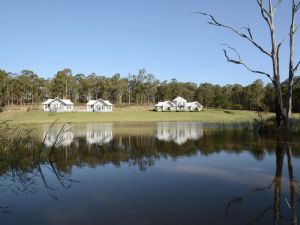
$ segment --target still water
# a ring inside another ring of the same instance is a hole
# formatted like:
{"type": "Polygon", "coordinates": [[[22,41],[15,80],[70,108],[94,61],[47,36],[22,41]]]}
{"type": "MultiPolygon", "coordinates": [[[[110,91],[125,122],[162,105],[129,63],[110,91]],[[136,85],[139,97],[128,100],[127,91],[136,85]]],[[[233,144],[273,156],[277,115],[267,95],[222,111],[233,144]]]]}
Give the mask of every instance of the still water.
{"type": "Polygon", "coordinates": [[[10,157],[0,157],[0,224],[35,224],[39,225],[56,224],[128,224],[132,225],[155,224],[214,224],[218,225],[253,224],[297,224],[297,217],[300,213],[299,181],[300,177],[300,141],[298,137],[283,138],[279,137],[260,137],[236,130],[217,129],[198,123],[184,123],[161,122],[157,123],[117,123],[58,125],[41,125],[34,132],[34,138],[18,156],[10,157]],[[28,151],[42,145],[38,150],[28,151]]]}

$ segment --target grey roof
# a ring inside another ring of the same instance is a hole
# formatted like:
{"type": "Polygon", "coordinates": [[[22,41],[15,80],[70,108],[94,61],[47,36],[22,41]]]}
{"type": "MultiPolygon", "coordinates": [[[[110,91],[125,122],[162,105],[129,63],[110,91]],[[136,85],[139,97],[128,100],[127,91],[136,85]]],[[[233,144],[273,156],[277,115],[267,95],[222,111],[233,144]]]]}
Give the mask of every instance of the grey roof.
{"type": "Polygon", "coordinates": [[[72,105],[74,104],[70,101],[72,100],[66,99],[61,99],[57,97],[53,99],[49,99],[42,103],[43,105],[47,105],[52,103],[52,102],[56,100],[60,101],[66,105],[72,105]]]}
{"type": "Polygon", "coordinates": [[[89,106],[96,104],[97,102],[101,102],[107,105],[108,106],[112,106],[113,105],[110,101],[106,100],[104,100],[100,98],[101,99],[95,100],[91,100],[85,105],[91,105],[89,106]]]}

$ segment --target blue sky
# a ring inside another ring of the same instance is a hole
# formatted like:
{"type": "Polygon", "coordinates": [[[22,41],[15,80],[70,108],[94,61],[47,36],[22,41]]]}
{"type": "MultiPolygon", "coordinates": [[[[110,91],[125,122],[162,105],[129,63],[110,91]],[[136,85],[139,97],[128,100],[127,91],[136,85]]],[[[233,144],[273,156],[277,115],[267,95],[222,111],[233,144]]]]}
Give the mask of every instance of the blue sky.
{"type": "MultiPolygon", "coordinates": [[[[197,83],[209,82],[222,85],[235,83],[248,84],[259,78],[268,81],[264,77],[248,72],[240,66],[227,63],[222,53],[222,43],[229,44],[237,48],[245,61],[256,69],[261,69],[270,72],[271,68],[270,60],[243,40],[237,38],[230,32],[209,26],[205,23],[206,19],[200,16],[190,14],[195,11],[204,11],[214,14],[218,19],[237,27],[250,24],[256,39],[268,48],[269,44],[269,37],[265,22],[261,19],[255,0],[142,0],[0,0],[0,27],[1,31],[0,40],[0,68],[10,72],[18,72],[24,69],[29,69],[46,78],[51,77],[59,70],[66,68],[71,68],[74,74],[81,73],[88,74],[93,72],[97,74],[108,76],[118,73],[125,77],[129,73],[135,74],[139,69],[144,68],[161,80],[169,80],[174,77],[179,81],[189,81],[197,83]]],[[[289,3],[284,3],[279,10],[277,22],[280,30],[278,40],[288,32],[289,12],[289,3]]],[[[285,44],[282,54],[282,77],[287,77],[288,67],[287,62],[288,52],[285,44]]]]}

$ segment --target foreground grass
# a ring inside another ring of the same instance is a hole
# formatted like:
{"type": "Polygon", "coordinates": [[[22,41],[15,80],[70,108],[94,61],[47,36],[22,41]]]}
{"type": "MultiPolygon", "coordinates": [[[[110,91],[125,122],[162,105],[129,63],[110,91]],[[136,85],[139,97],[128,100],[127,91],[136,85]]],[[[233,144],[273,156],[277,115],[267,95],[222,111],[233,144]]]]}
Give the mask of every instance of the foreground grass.
{"type": "MultiPolygon", "coordinates": [[[[135,122],[146,121],[150,122],[165,121],[195,121],[211,123],[221,122],[230,123],[246,122],[251,121],[255,118],[257,118],[257,113],[251,111],[229,110],[208,110],[201,112],[160,112],[144,111],[140,112],[126,111],[120,111],[109,113],[93,113],[81,112],[59,113],[50,113],[37,111],[25,112],[5,112],[0,114],[0,121],[9,120],[16,123],[26,123],[33,124],[50,123],[56,120],[62,123],[66,122],[79,123],[108,122],[135,122]]],[[[273,114],[268,114],[264,116],[270,116],[273,114]]]]}

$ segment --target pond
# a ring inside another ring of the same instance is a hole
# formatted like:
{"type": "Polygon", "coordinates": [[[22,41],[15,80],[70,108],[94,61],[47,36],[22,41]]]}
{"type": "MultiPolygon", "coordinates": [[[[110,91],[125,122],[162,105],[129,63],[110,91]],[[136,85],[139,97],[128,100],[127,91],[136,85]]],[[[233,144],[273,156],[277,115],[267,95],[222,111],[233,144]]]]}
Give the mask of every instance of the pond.
{"type": "Polygon", "coordinates": [[[236,129],[218,129],[217,126],[190,122],[159,122],[157,123],[112,123],[90,124],[40,125],[33,133],[33,137],[24,144],[12,144],[12,153],[4,152],[0,154],[0,216],[1,224],[84,224],[157,224],[214,224],[218,225],[253,224],[297,224],[297,215],[300,215],[300,196],[299,192],[300,166],[300,141],[298,137],[261,137],[236,129]]]}

